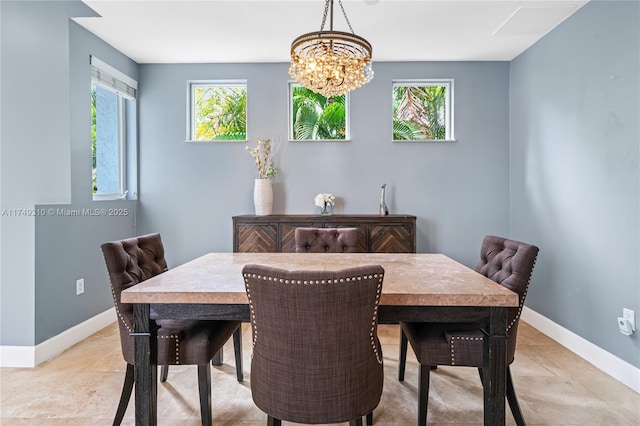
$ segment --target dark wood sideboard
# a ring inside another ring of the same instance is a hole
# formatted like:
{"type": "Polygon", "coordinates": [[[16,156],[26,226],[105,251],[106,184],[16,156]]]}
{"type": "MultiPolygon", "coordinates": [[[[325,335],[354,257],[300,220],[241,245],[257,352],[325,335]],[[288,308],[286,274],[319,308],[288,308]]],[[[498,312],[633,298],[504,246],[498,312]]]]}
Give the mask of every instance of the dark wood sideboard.
{"type": "Polygon", "coordinates": [[[360,229],[363,235],[360,248],[361,252],[382,253],[416,253],[416,217],[409,215],[389,215],[385,216],[375,215],[270,215],[263,216],[248,215],[233,216],[233,252],[295,252],[294,232],[297,227],[354,227],[360,229]]]}

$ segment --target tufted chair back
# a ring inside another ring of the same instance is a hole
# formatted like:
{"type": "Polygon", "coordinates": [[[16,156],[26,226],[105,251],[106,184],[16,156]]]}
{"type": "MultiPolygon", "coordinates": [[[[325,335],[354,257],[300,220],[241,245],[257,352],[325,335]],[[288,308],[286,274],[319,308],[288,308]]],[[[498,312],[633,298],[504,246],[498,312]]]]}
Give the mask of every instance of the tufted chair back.
{"type": "Polygon", "coordinates": [[[533,245],[501,237],[488,235],[484,239],[481,247],[480,260],[475,270],[519,295],[519,306],[515,308],[509,308],[507,330],[509,336],[507,356],[510,363],[513,359],[515,351],[517,331],[520,316],[528,289],[532,272],[534,268],[539,248],[533,245]]]}
{"type": "Polygon", "coordinates": [[[164,248],[159,234],[150,234],[118,241],[106,242],[101,247],[109,275],[113,297],[119,324],[122,350],[125,361],[130,364],[134,364],[134,350],[133,338],[128,334],[134,331],[133,316],[133,304],[121,303],[121,292],[143,281],[168,270],[166,261],[164,257],[164,248]]]}
{"type": "MultiPolygon", "coordinates": [[[[196,320],[161,318],[153,320],[157,326],[157,365],[162,366],[161,381],[166,381],[168,373],[169,365],[197,365],[201,420],[203,426],[212,425],[211,394],[211,369],[209,364],[232,334],[236,351],[236,368],[238,381],[242,381],[242,360],[240,342],[240,321],[208,320],[196,320]]],[[[134,373],[134,337],[130,335],[134,330],[133,305],[121,303],[121,292],[168,270],[164,255],[164,250],[160,235],[155,233],[122,240],[103,243],[101,247],[109,276],[115,308],[117,313],[123,356],[127,364],[122,392],[113,424],[116,426],[121,424],[131,396],[135,380],[134,373]]]]}
{"type": "Polygon", "coordinates": [[[304,424],[333,423],[351,421],[372,411],[379,403],[383,385],[383,360],[377,333],[377,314],[385,270],[379,265],[367,265],[334,271],[291,271],[260,265],[246,265],[242,271],[250,306],[253,343],[251,374],[252,397],[257,406],[271,417],[281,420],[304,424]]]}
{"type": "Polygon", "coordinates": [[[361,234],[358,228],[307,228],[301,227],[295,229],[295,253],[349,253],[358,252],[358,244],[361,234]]]}

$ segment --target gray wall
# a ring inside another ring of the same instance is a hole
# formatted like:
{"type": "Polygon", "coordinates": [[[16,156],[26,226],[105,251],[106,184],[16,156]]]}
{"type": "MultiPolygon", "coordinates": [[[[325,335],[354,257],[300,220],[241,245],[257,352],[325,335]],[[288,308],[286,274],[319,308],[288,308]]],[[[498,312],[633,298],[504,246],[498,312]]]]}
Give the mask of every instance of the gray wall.
{"type": "Polygon", "coordinates": [[[186,143],[186,106],[187,80],[210,79],[246,79],[248,83],[248,136],[253,147],[258,137],[271,137],[279,143],[277,166],[280,170],[274,181],[274,213],[317,213],[313,198],[318,192],[330,192],[338,197],[335,213],[378,213],[380,184],[387,183],[387,200],[391,213],[413,214],[418,217],[417,249],[421,252],[442,252],[469,265],[475,265],[484,233],[508,234],[508,167],[508,96],[509,64],[504,62],[436,63],[374,63],[375,77],[372,82],[350,94],[351,142],[287,142],[287,102],[288,64],[218,64],[140,65],[140,195],[139,218],[140,232],[160,232],[167,246],[167,260],[173,266],[210,251],[230,251],[232,246],[232,215],[253,213],[253,183],[258,174],[244,143],[186,143]],[[391,101],[392,79],[453,78],[455,82],[455,143],[391,143],[391,101]]]}
{"type": "MultiPolygon", "coordinates": [[[[1,39],[1,182],[1,209],[63,209],[123,207],[133,211],[135,206],[133,201],[92,203],[91,199],[90,94],[89,54],[94,54],[137,79],[137,64],[68,19],[74,16],[93,16],[94,12],[78,1],[28,2],[1,1],[0,5],[1,39]]],[[[99,242],[134,234],[135,213],[125,217],[71,217],[54,214],[40,217],[3,215],[1,219],[0,344],[10,346],[33,346],[110,308],[112,304],[107,278],[99,248],[99,242]],[[75,296],[75,280],[85,277],[85,294],[75,296]]]]}
{"type": "MultiPolygon", "coordinates": [[[[19,2],[4,2],[0,3],[0,50],[2,57],[0,63],[0,84],[2,88],[0,140],[1,185],[0,200],[2,209],[32,209],[37,202],[69,202],[69,113],[68,90],[69,86],[68,65],[68,13],[53,3],[19,2]],[[49,108],[37,108],[39,114],[34,114],[34,107],[42,98],[49,108]],[[47,80],[41,77],[44,69],[48,76],[47,80]]],[[[16,215],[3,215],[0,219],[1,260],[0,283],[0,338],[3,344],[34,344],[34,216],[16,215]]]]}
{"type": "Polygon", "coordinates": [[[0,224],[0,345],[34,345],[112,306],[98,244],[104,240],[157,231],[163,234],[171,267],[209,251],[231,250],[231,215],[252,213],[252,185],[257,171],[243,143],[186,144],[186,80],[247,78],[249,86],[249,134],[252,145],[258,137],[271,137],[280,143],[278,166],[282,171],[275,179],[275,213],[313,213],[315,193],[331,192],[339,196],[336,213],[377,213],[380,184],[387,183],[387,199],[391,212],[417,215],[419,252],[443,252],[468,265],[474,265],[482,236],[491,232],[537,243],[542,249],[527,304],[536,311],[638,367],[638,337],[626,338],[617,332],[615,320],[624,305],[640,313],[638,129],[638,60],[638,2],[591,2],[512,63],[376,63],[374,81],[351,94],[351,142],[302,143],[286,142],[287,64],[143,65],[139,66],[67,19],[93,13],[77,2],[0,2],[1,50],[0,202],[2,209],[123,207],[135,212],[126,218],[2,217],[0,224]],[[90,175],[88,55],[94,53],[140,82],[140,202],[92,203],[88,179],[90,175]],[[455,78],[456,143],[391,143],[390,119],[391,79],[455,78]],[[85,277],[86,294],[75,297],[75,279],[85,277]]]}
{"type": "Polygon", "coordinates": [[[511,115],[511,236],[538,244],[541,250],[527,304],[532,309],[575,333],[636,366],[640,366],[640,340],[637,333],[628,338],[619,333],[616,321],[624,306],[640,314],[640,228],[639,119],[640,79],[639,56],[640,49],[639,2],[590,2],[543,39],[512,62],[510,91],[511,115]]]}

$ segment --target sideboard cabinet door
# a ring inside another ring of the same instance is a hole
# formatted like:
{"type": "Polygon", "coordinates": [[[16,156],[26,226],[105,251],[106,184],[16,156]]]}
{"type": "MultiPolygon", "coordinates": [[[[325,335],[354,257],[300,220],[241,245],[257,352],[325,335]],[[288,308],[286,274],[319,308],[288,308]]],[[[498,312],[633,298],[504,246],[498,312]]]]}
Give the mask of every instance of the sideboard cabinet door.
{"type": "Polygon", "coordinates": [[[278,226],[275,224],[243,224],[234,228],[234,242],[238,245],[234,248],[234,252],[278,252],[277,239],[278,226]]]}
{"type": "Polygon", "coordinates": [[[412,241],[416,240],[413,234],[413,229],[410,225],[396,224],[372,224],[370,227],[370,251],[374,253],[408,253],[415,252],[415,247],[412,246],[412,241]]]}

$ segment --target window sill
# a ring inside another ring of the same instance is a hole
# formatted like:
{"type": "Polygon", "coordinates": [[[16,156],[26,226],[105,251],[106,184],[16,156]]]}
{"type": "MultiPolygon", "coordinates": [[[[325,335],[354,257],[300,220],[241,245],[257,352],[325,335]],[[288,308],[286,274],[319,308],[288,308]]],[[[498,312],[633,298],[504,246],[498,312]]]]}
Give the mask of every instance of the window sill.
{"type": "MultiPolygon", "coordinates": [[[[124,193],[126,194],[93,194],[93,201],[114,201],[121,200],[123,201],[128,200],[128,193],[124,193]]],[[[134,196],[135,198],[135,193],[134,196]]]]}
{"type": "Polygon", "coordinates": [[[439,139],[435,140],[392,140],[393,143],[444,143],[457,142],[457,139],[439,139]]]}
{"type": "Polygon", "coordinates": [[[349,142],[352,140],[350,139],[308,139],[310,140],[304,139],[290,139],[287,141],[292,142],[299,142],[303,143],[308,142],[349,142]]]}
{"type": "Polygon", "coordinates": [[[245,144],[249,142],[248,140],[185,140],[185,143],[202,144],[208,144],[215,143],[213,144],[222,143],[245,143],[245,144]]]}

